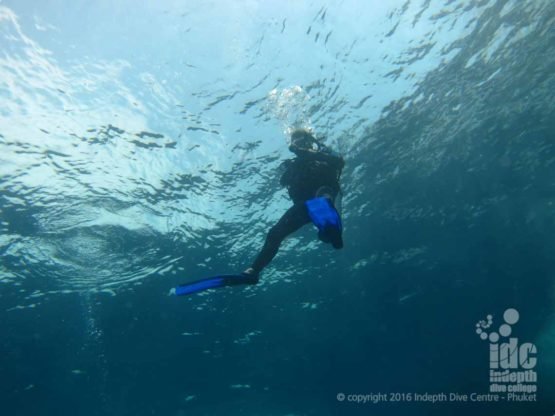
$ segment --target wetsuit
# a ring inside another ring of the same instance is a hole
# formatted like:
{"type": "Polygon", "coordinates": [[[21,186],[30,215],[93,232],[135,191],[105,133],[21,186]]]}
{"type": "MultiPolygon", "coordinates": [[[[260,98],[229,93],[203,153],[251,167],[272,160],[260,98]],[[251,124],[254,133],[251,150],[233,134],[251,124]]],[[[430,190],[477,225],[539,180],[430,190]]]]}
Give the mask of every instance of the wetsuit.
{"type": "Polygon", "coordinates": [[[180,285],[173,289],[174,294],[180,296],[187,295],[210,289],[228,286],[245,285],[252,285],[258,283],[260,270],[267,266],[276,254],[282,241],[289,235],[304,225],[312,221],[318,229],[318,238],[327,243],[331,243],[334,248],[338,249],[343,247],[341,218],[333,205],[335,198],[340,191],[339,179],[344,163],[342,158],[318,142],[310,133],[302,130],[291,134],[292,144],[289,149],[296,154],[296,158],[284,162],[285,171],[280,180],[281,184],[287,188],[290,196],[293,201],[293,205],[269,231],[264,246],[251,267],[240,274],[218,275],[204,278],[180,285]],[[317,150],[312,150],[316,144],[317,150]]]}
{"type": "MultiPolygon", "coordinates": [[[[264,246],[252,265],[253,271],[257,274],[270,263],[277,253],[282,241],[289,235],[311,221],[305,202],[317,196],[326,196],[333,202],[340,191],[339,181],[344,162],[343,158],[323,145],[318,143],[318,150],[306,149],[293,145],[289,148],[297,157],[284,162],[285,170],[280,180],[280,184],[286,187],[289,195],[293,202],[293,205],[270,230],[266,238],[264,246]]],[[[334,248],[341,248],[343,244],[339,234],[338,241],[334,241],[334,248]]]]}

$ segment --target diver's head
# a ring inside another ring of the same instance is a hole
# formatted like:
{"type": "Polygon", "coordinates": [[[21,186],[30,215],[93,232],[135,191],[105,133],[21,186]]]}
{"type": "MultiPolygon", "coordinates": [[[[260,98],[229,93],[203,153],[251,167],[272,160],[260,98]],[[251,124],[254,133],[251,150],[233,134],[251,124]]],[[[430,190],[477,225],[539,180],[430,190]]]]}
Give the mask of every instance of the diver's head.
{"type": "Polygon", "coordinates": [[[316,139],[309,130],[305,129],[295,129],[291,134],[291,143],[290,141],[291,146],[302,148],[311,148],[314,143],[318,143],[316,139]]]}

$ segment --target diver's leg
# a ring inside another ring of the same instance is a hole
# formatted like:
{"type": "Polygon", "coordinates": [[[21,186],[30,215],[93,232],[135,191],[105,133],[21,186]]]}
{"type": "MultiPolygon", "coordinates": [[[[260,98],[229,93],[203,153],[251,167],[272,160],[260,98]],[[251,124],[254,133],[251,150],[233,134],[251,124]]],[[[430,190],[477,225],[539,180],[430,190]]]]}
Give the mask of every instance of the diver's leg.
{"type": "Polygon", "coordinates": [[[264,246],[252,265],[253,273],[257,274],[270,263],[277,253],[282,242],[287,236],[296,231],[304,225],[311,222],[304,204],[296,204],[287,210],[278,222],[278,223],[271,228],[266,238],[264,246]]]}

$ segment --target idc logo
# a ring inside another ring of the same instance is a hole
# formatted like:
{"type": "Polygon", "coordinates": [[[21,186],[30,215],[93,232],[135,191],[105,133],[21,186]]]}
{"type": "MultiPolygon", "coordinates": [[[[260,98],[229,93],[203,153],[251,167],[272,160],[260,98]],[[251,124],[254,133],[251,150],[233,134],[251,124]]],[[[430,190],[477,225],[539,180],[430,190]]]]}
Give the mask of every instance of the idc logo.
{"type": "Polygon", "coordinates": [[[476,332],[483,341],[489,340],[490,382],[490,392],[503,393],[509,393],[507,399],[515,401],[535,401],[535,394],[526,394],[537,392],[537,374],[534,370],[537,364],[537,347],[531,342],[520,343],[518,338],[513,336],[513,326],[520,320],[520,314],[515,308],[508,308],[503,315],[503,323],[494,331],[490,330],[493,325],[493,315],[488,315],[485,320],[479,321],[476,325],[476,332]]]}

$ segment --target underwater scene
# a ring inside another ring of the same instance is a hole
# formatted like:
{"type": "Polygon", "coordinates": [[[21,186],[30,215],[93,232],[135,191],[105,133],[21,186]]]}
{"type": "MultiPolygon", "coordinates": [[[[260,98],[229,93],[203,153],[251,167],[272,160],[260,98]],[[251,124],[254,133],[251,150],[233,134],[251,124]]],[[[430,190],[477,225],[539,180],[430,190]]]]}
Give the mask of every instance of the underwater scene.
{"type": "Polygon", "coordinates": [[[0,411],[1,415],[156,416],[509,415],[555,415],[555,8],[553,0],[189,0],[131,1],[0,0],[0,411]]]}

